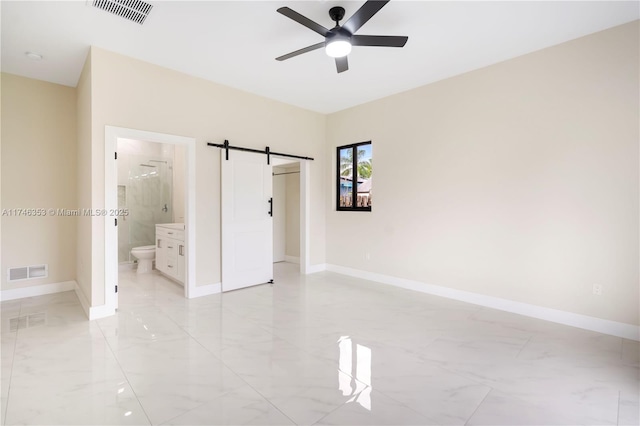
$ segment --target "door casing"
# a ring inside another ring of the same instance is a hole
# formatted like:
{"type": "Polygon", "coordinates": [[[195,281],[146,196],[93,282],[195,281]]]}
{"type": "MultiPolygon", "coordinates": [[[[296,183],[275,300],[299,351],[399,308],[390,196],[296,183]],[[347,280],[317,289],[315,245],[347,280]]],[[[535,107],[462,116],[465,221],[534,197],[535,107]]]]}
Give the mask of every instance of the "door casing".
{"type": "MultiPolygon", "coordinates": [[[[196,197],[195,184],[196,142],[195,138],[112,126],[105,126],[105,184],[104,188],[105,200],[105,208],[107,212],[117,210],[117,161],[114,156],[117,151],[117,145],[118,139],[129,139],[178,145],[184,146],[186,151],[186,171],[185,210],[185,244],[187,248],[186,259],[187,263],[185,283],[184,287],[185,297],[190,298],[197,296],[196,283],[195,279],[196,275],[196,197]]],[[[107,216],[104,221],[105,249],[104,257],[105,273],[105,304],[103,309],[107,312],[103,316],[113,315],[117,307],[117,297],[113,283],[118,283],[118,243],[117,228],[114,224],[113,217],[107,216]]]]}

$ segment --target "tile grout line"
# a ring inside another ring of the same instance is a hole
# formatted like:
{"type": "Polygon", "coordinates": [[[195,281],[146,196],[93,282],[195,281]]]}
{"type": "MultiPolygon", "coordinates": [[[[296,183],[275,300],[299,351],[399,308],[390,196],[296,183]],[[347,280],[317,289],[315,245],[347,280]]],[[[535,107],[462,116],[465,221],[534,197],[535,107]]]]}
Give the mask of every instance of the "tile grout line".
{"type": "MultiPolygon", "coordinates": [[[[165,420],[161,423],[159,424],[164,425],[168,424],[172,421],[180,417],[207,404],[209,402],[204,402],[196,406],[181,413],[180,413],[169,419],[165,420]]],[[[230,392],[226,392],[217,397],[210,401],[212,401],[229,393],[230,392]]]]}
{"type": "MultiPolygon", "coordinates": [[[[197,338],[189,333],[188,331],[176,323],[176,325],[182,329],[191,337],[206,350],[221,361],[227,368],[235,374],[251,388],[268,402],[294,424],[298,424],[283,412],[269,399],[247,382],[241,375],[234,371],[232,367],[228,366],[225,362],[199,342],[197,338]]],[[[319,360],[324,362],[324,360],[313,353],[291,341],[273,334],[271,330],[263,327],[261,321],[250,319],[246,320],[274,337],[283,341],[297,348],[301,351],[319,360]]],[[[334,412],[348,403],[350,401],[347,401],[339,405],[312,424],[316,424],[334,412]]],[[[230,312],[236,315],[242,315],[242,313],[236,311],[231,308],[226,308],[230,312]]],[[[221,313],[225,308],[221,306],[221,313]]],[[[364,387],[370,387],[366,383],[364,387]]],[[[393,400],[393,399],[389,397],[385,393],[385,396],[393,400]]]]}
{"type": "Polygon", "coordinates": [[[11,368],[9,378],[9,383],[7,391],[7,395],[6,408],[3,414],[3,420],[2,424],[6,425],[6,420],[9,407],[10,396],[11,392],[11,387],[15,362],[15,357],[18,340],[18,334],[20,329],[19,324],[19,319],[22,313],[22,300],[20,300],[20,306],[18,310],[18,325],[16,329],[16,335],[14,343],[12,358],[11,363],[11,368]]]}
{"type": "MultiPolygon", "coordinates": [[[[105,335],[103,330],[98,321],[96,321],[96,324],[101,333],[106,344],[115,360],[130,388],[143,413],[147,419],[149,423],[149,425],[153,425],[144,407],[140,401],[135,390],[128,377],[114,351],[105,335]]],[[[118,315],[118,313],[115,314],[118,315]]]]}
{"type": "MultiPolygon", "coordinates": [[[[402,407],[411,411],[426,419],[430,418],[427,415],[423,414],[402,402],[390,396],[383,391],[379,390],[375,391],[383,395],[391,400],[395,402],[402,407]]],[[[373,391],[375,389],[371,386],[373,391]]]]}
{"type": "Polygon", "coordinates": [[[467,426],[469,422],[473,417],[484,402],[486,400],[490,393],[494,391],[493,387],[489,387],[490,389],[482,400],[478,405],[475,410],[471,414],[466,421],[465,420],[464,426],[467,426]]]}
{"type": "Polygon", "coordinates": [[[625,339],[621,338],[620,355],[620,360],[623,360],[624,344],[624,340],[625,339]]]}
{"type": "MultiPolygon", "coordinates": [[[[390,396],[383,391],[376,390],[371,386],[364,384],[368,387],[395,402],[400,406],[426,419],[428,418],[427,416],[398,400],[390,396]]],[[[485,396],[485,398],[492,389],[492,388],[479,381],[464,376],[456,372],[449,371],[437,365],[434,366],[438,369],[473,382],[478,385],[487,387],[489,390],[485,396]]],[[[318,357],[315,353],[308,350],[285,338],[280,338],[283,340],[296,347],[302,351],[316,358],[322,359],[322,357],[318,357]]],[[[313,424],[317,424],[330,415],[350,402],[351,401],[347,401],[326,414],[313,424]]],[[[464,319],[473,319],[476,314],[485,308],[479,307],[476,309],[472,309],[464,319]]],[[[439,340],[437,337],[426,346],[429,346],[439,340]]],[[[352,377],[353,379],[357,380],[357,378],[346,372],[342,372],[352,377]]],[[[420,352],[411,352],[415,355],[419,356],[420,352]]],[[[484,399],[478,404],[480,404],[485,400],[484,399]]],[[[256,325],[261,326],[261,324],[257,324],[256,325]]]]}
{"type": "MultiPolygon", "coordinates": [[[[199,342],[194,336],[190,334],[188,330],[181,326],[169,315],[161,307],[156,305],[162,314],[172,322],[181,330],[191,339],[192,339],[206,351],[216,358],[228,368],[222,361],[220,358],[210,351],[199,342]]],[[[204,402],[200,404],[163,422],[162,424],[166,424],[179,417],[183,415],[201,407],[212,401],[222,397],[232,392],[233,391],[227,391],[222,393],[217,397],[208,402],[204,402]]]]}
{"type": "MultiPolygon", "coordinates": [[[[311,425],[316,425],[330,415],[347,404],[351,402],[351,400],[348,400],[346,401],[327,413],[311,425]]],[[[358,395],[363,392],[361,391],[358,395]]]]}
{"type": "MultiPolygon", "coordinates": [[[[250,388],[259,395],[293,424],[296,425],[298,424],[294,421],[288,416],[260,392],[248,383],[241,375],[236,372],[229,366],[219,357],[214,353],[206,347],[194,336],[186,329],[178,324],[175,320],[168,315],[161,309],[161,310],[176,326],[182,330],[192,339],[199,345],[207,352],[220,361],[224,367],[228,369],[234,374],[250,388]]],[[[214,400],[226,395],[233,391],[228,391],[223,393],[214,400]]],[[[197,407],[187,411],[189,412],[206,404],[205,402],[197,407]]],[[[186,413],[185,412],[171,419],[172,420],[186,413]]],[[[221,305],[220,313],[222,313],[222,307],[221,305]]]]}
{"type": "Polygon", "coordinates": [[[483,386],[493,389],[493,387],[485,383],[477,378],[473,376],[469,376],[454,370],[450,370],[440,365],[433,361],[429,361],[434,367],[442,371],[453,375],[463,379],[473,382],[474,385],[483,386]]]}
{"type": "MultiPolygon", "coordinates": [[[[297,425],[297,423],[287,415],[268,398],[259,391],[253,387],[250,383],[246,381],[244,377],[238,373],[221,359],[208,349],[202,345],[202,343],[194,337],[189,334],[194,340],[208,352],[210,353],[215,357],[227,368],[241,380],[250,388],[264,399],[268,403],[273,407],[292,423],[292,424],[297,425]]],[[[231,392],[231,391],[224,393],[226,394],[231,392]]]]}
{"type": "MultiPolygon", "coordinates": [[[[283,338],[273,334],[274,337],[283,341],[295,347],[310,356],[323,362],[326,360],[319,356],[316,353],[302,347],[286,338],[283,338]]],[[[349,400],[342,403],[313,423],[314,426],[330,415],[350,402],[349,400]]],[[[376,390],[376,391],[397,403],[401,406],[412,411],[417,414],[423,417],[427,418],[422,414],[391,397],[383,392],[376,390]]],[[[262,326],[260,322],[249,319],[247,320],[267,332],[274,334],[269,330],[262,326]]],[[[354,380],[359,381],[356,377],[354,377],[349,373],[339,370],[343,373],[353,378],[354,380]]],[[[366,388],[370,388],[373,392],[373,387],[362,382],[361,382],[366,388]]],[[[354,396],[360,395],[363,392],[361,391],[356,395],[351,395],[354,396]]],[[[317,350],[319,351],[325,349],[323,348],[317,350]]],[[[329,348],[329,345],[325,346],[329,348]]],[[[236,311],[230,310],[234,312],[236,311]]]]}
{"type": "Polygon", "coordinates": [[[529,343],[534,336],[533,333],[529,338],[523,345],[520,349],[518,353],[516,354],[515,359],[518,359],[520,355],[525,348],[529,343]]]}
{"type": "MultiPolygon", "coordinates": [[[[201,346],[202,346],[187,330],[182,327],[164,310],[162,306],[155,304],[154,307],[158,309],[160,313],[166,317],[169,321],[173,322],[176,327],[185,333],[187,337],[192,339],[201,346]]],[[[161,423],[163,425],[168,423],[183,415],[201,407],[209,402],[204,402],[192,408],[166,420],[161,423]]],[[[214,400],[230,393],[232,391],[228,391],[221,394],[221,395],[213,399],[214,400]]],[[[215,354],[211,354],[216,358],[215,354]]],[[[206,350],[208,349],[202,347],[206,350]]]]}

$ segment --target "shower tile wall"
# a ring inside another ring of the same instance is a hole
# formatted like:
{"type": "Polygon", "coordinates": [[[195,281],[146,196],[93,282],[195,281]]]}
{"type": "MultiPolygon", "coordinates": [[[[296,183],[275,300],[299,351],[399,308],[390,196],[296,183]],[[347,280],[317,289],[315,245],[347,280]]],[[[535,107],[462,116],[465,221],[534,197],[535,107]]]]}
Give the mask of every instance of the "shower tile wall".
{"type": "Polygon", "coordinates": [[[119,208],[128,209],[129,214],[120,217],[118,229],[119,263],[124,263],[133,261],[129,251],[134,247],[155,244],[155,224],[173,222],[173,204],[172,200],[173,174],[173,146],[142,141],[118,140],[118,198],[119,208]]]}

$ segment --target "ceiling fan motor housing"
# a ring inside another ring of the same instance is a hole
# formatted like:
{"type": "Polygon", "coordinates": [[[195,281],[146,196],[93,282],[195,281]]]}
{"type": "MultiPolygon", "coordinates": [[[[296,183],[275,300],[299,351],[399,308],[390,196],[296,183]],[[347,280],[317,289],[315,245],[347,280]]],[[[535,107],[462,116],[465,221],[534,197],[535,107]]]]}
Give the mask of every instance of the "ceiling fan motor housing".
{"type": "Polygon", "coordinates": [[[352,34],[347,30],[341,27],[335,27],[328,32],[325,38],[325,45],[338,40],[350,41],[352,34]]]}

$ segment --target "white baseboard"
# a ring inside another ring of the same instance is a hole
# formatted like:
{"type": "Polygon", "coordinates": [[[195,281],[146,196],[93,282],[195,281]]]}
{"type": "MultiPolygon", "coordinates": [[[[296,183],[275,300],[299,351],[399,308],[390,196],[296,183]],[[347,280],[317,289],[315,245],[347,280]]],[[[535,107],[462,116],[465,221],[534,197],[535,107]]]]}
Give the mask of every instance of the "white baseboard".
{"type": "Polygon", "coordinates": [[[75,292],[80,302],[82,308],[85,313],[86,317],[90,319],[90,305],[86,298],[85,298],[84,294],[77,283],[76,283],[74,287],[75,292]]]}
{"type": "Polygon", "coordinates": [[[89,303],[84,294],[76,282],[74,289],[82,307],[85,314],[89,320],[94,320],[110,316],[115,315],[115,310],[104,305],[93,307],[91,307],[89,303]]]}
{"type": "Polygon", "coordinates": [[[89,320],[94,320],[111,316],[115,315],[115,309],[108,307],[105,305],[101,305],[99,306],[91,307],[90,310],[89,320]]]}
{"type": "Polygon", "coordinates": [[[44,295],[74,290],[76,283],[75,281],[64,281],[66,282],[53,283],[31,286],[13,289],[3,290],[0,293],[0,301],[6,301],[44,295]]]}
{"type": "Polygon", "coordinates": [[[297,264],[300,264],[300,258],[298,257],[285,255],[285,262],[297,264]]]}
{"type": "Polygon", "coordinates": [[[635,325],[612,321],[565,311],[558,310],[535,305],[469,292],[386,275],[330,264],[326,264],[326,270],[346,275],[369,280],[402,288],[452,299],[509,312],[606,334],[633,340],[640,341],[640,327],[635,325]]]}
{"type": "Polygon", "coordinates": [[[327,264],[318,264],[314,265],[310,265],[307,267],[306,274],[310,274],[320,272],[327,270],[327,264]]]}
{"type": "Polygon", "coordinates": [[[154,273],[156,272],[166,278],[179,285],[183,287],[185,286],[185,283],[180,281],[174,277],[170,276],[170,275],[165,273],[162,271],[155,269],[154,269],[148,273],[154,273]]]}
{"type": "Polygon", "coordinates": [[[196,286],[193,290],[189,291],[189,295],[188,296],[190,299],[209,295],[221,293],[221,283],[215,283],[211,284],[202,286],[196,286]]]}

